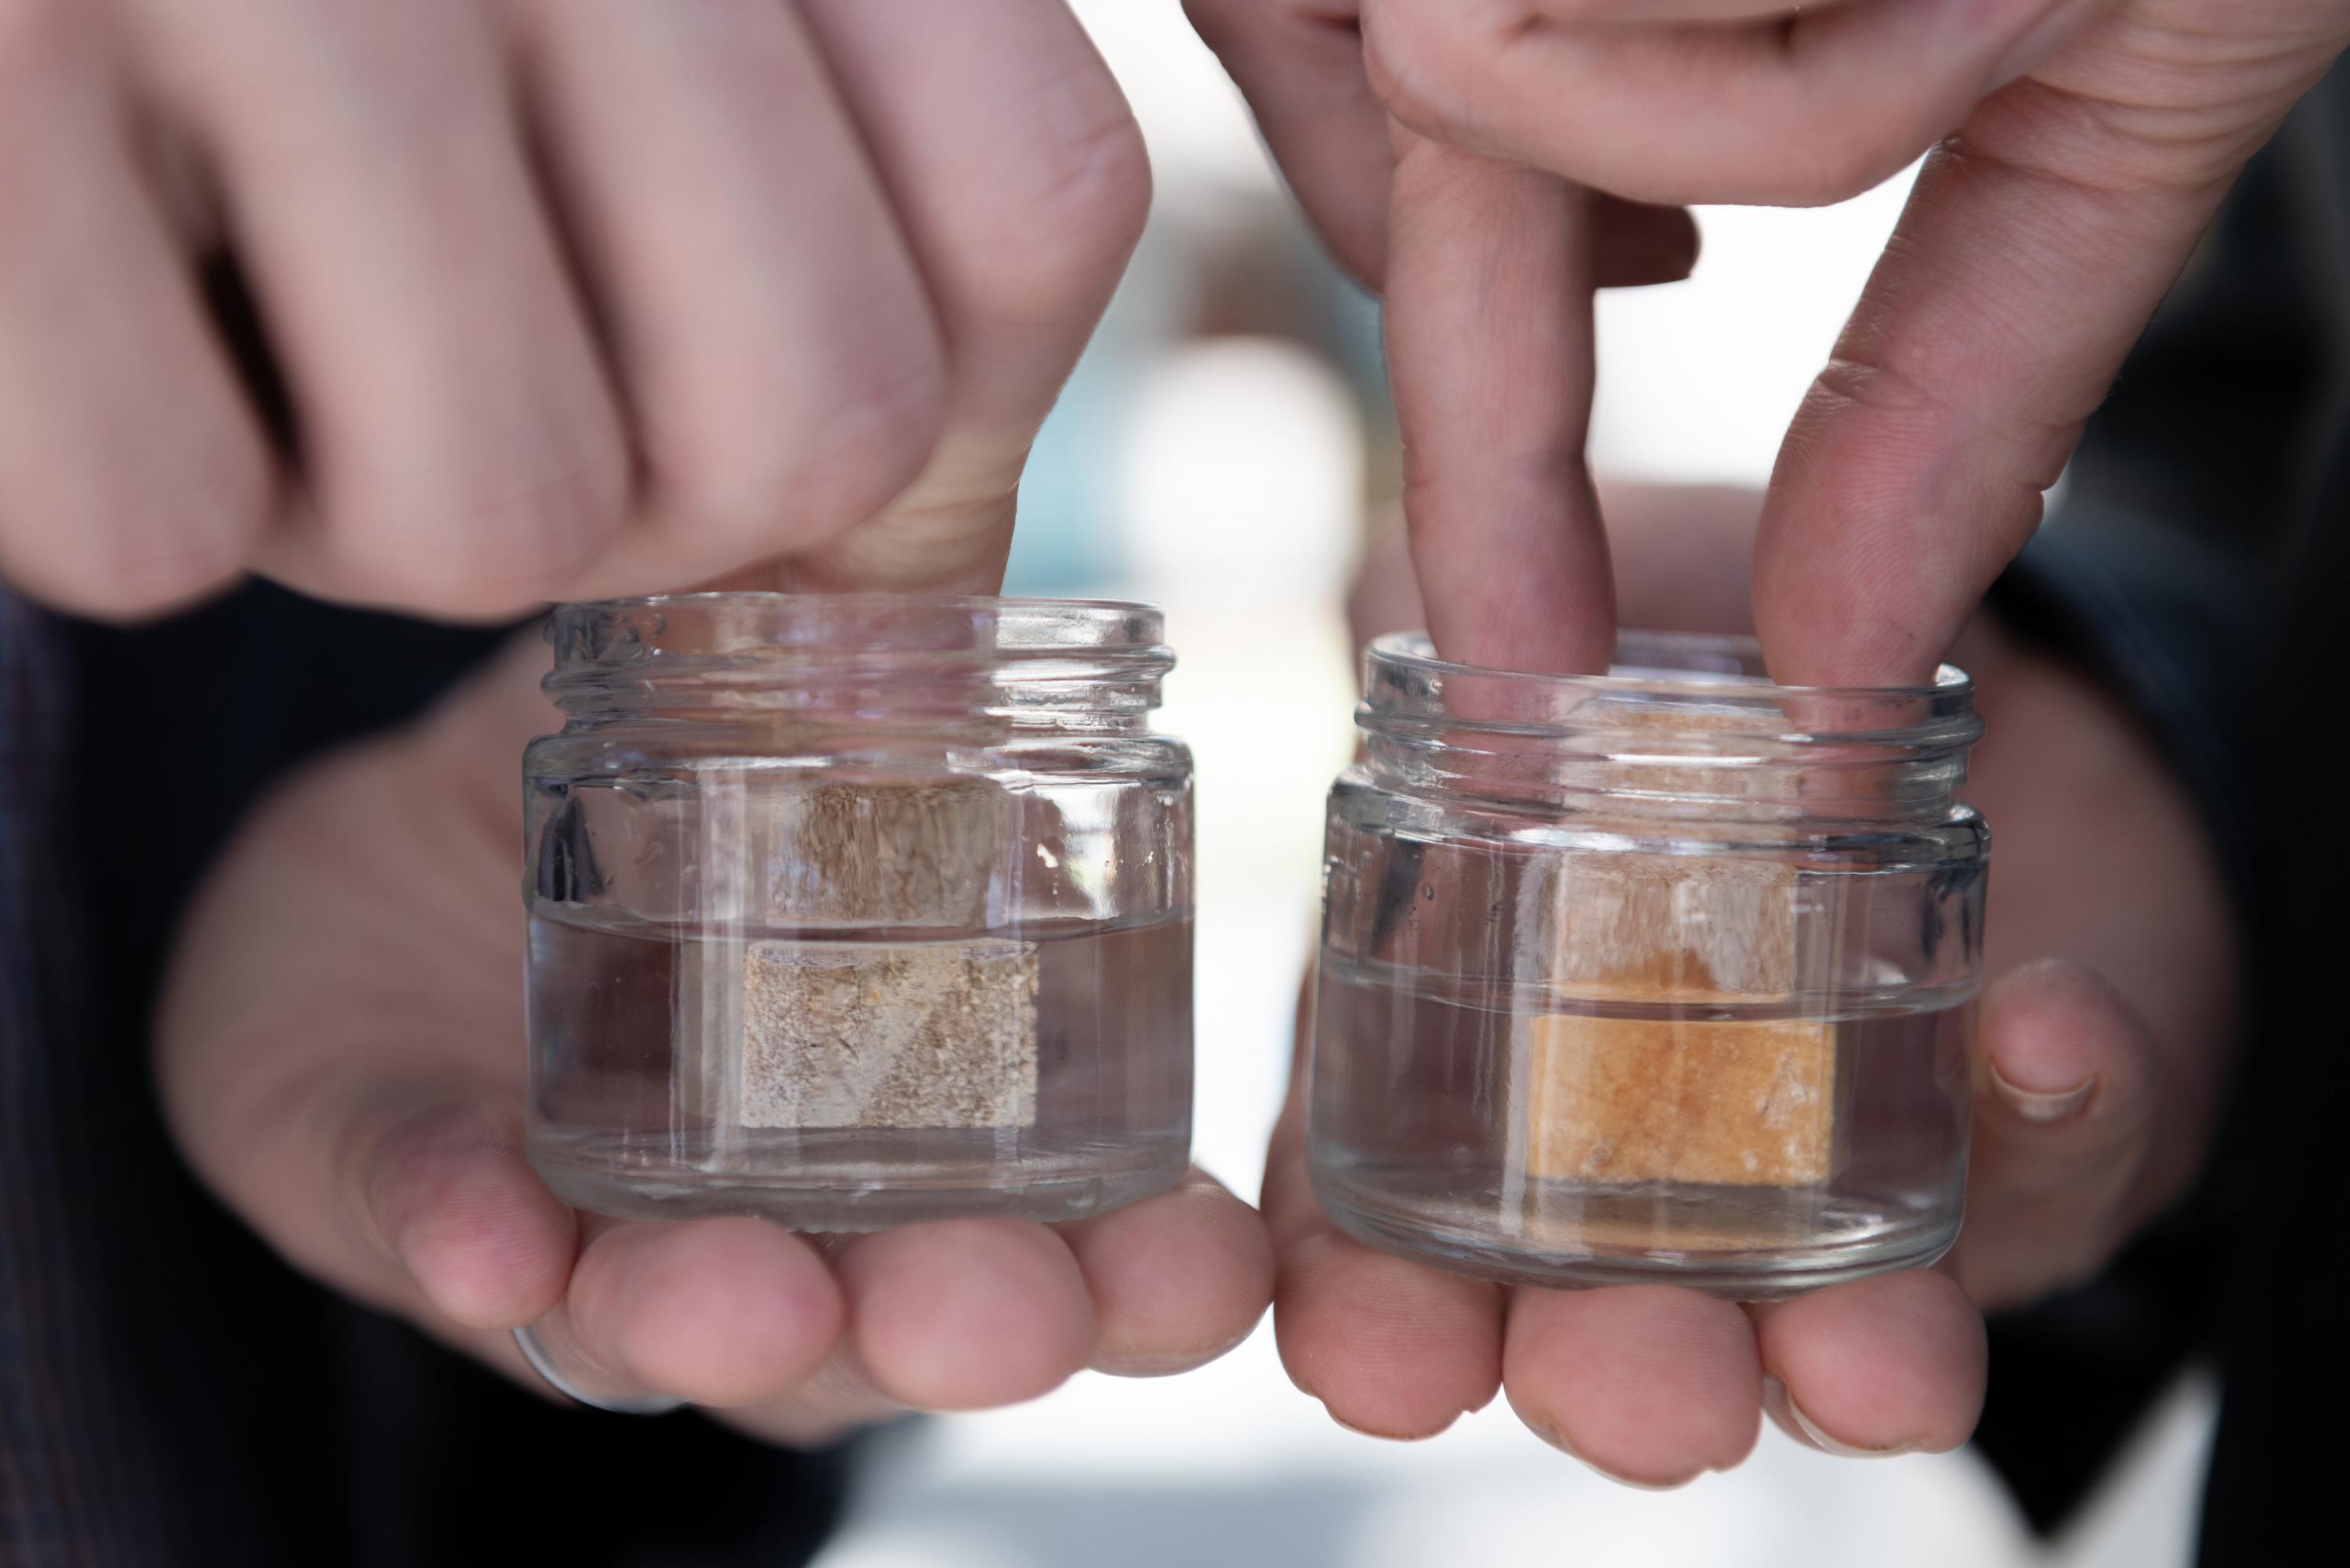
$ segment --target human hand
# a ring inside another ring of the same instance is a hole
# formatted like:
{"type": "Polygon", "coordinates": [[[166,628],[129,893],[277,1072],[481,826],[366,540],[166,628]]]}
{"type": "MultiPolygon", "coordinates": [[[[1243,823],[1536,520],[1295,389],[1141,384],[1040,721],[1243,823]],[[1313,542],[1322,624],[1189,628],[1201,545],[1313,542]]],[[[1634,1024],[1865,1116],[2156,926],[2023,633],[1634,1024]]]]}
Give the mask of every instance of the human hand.
{"type": "Polygon", "coordinates": [[[780,556],[802,586],[895,587],[910,558],[930,586],[992,589],[1008,545],[1014,487],[1030,441],[1114,286],[1148,208],[1149,169],[1125,102],[1062,0],[261,0],[224,7],[164,0],[0,0],[0,577],[72,609],[128,616],[190,599],[250,568],[325,597],[463,616],[502,616],[534,602],[681,587],[780,556]],[[284,389],[294,450],[275,447],[204,307],[198,263],[233,255],[284,389]]]}
{"type": "MultiPolygon", "coordinates": [[[[1968,1215],[1955,1250],[1937,1271],[1886,1274],[1770,1306],[1742,1307],[1681,1289],[1649,1285],[1565,1292],[1496,1286],[1372,1251],[1338,1231],[1315,1201],[1305,1167],[1303,1082],[1296,1083],[1271,1147],[1263,1204],[1279,1257],[1275,1327],[1290,1375],[1344,1424],[1394,1438],[1430,1435],[1503,1390],[1530,1428],[1607,1474],[1647,1485],[1674,1485],[1742,1459],[1766,1410],[1797,1439],[1836,1451],[1884,1454],[1956,1448],[1974,1427],[1986,1375],[1981,1311],[2020,1304],[2092,1274],[2137,1228],[2180,1192],[2199,1167],[2219,1088],[2236,982],[2232,942],[2215,861],[2190,806],[2158,756],[2107,696],[1979,617],[1959,642],[1988,726],[1964,794],[1993,826],[1999,867],[1987,935],[1968,1215]]],[[[1745,556],[1762,499],[1748,493],[1636,491],[1608,497],[1626,616],[1643,627],[1741,632],[1745,556]]],[[[1412,598],[1399,552],[1377,556],[1354,600],[1359,636],[1411,624],[1412,598]]]]}
{"type": "Polygon", "coordinates": [[[159,1077],[174,1137],[206,1184],[294,1263],[339,1292],[404,1318],[535,1386],[507,1330],[533,1324],[571,1383],[603,1404],[661,1395],[718,1408],[732,1424],[779,1440],[811,1441],[910,1408],[966,1409],[1035,1397],[1083,1366],[1137,1376],[1176,1372],[1211,1359],[1246,1335],[1269,1299],[1272,1259],[1257,1214],[1198,1171],[1175,1190],[1074,1225],[961,1220],[842,1239],[802,1237],[750,1218],[628,1224],[575,1213],[559,1203],[522,1157],[524,928],[515,903],[523,807],[514,772],[525,738],[557,722],[536,687],[545,646],[525,637],[414,727],[336,754],[265,801],[223,859],[185,920],[161,1010],[159,1077]]]}
{"type": "Polygon", "coordinates": [[[1823,202],[1855,194],[1932,149],[1898,233],[1783,447],[1753,568],[1756,616],[1774,674],[1797,684],[1900,684],[1930,673],[1990,583],[2036,528],[2045,491],[2239,171],[2350,38],[2345,0],[1189,0],[1191,11],[1254,106],[1276,157],[1327,234],[1389,181],[1381,114],[1401,126],[1389,260],[1391,367],[1407,436],[1419,440],[1413,546],[1439,645],[1473,660],[1536,669],[1596,669],[1609,643],[1604,540],[1580,462],[1591,381],[1586,273],[1591,188],[1642,202],[1823,202]],[[1407,190],[1440,215],[1408,226],[1407,190]]]}

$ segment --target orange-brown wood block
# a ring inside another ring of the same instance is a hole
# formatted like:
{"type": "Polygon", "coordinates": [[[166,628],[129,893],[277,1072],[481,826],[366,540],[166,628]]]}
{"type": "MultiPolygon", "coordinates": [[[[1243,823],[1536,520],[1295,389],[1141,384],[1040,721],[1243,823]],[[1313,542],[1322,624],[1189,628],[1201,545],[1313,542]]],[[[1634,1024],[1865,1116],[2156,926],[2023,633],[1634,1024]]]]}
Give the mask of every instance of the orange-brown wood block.
{"type": "Polygon", "coordinates": [[[1550,1013],[1525,1020],[1527,1069],[1525,1165],[1527,1175],[1613,1184],[1653,1181],[1793,1186],[1826,1180],[1833,1158],[1834,1025],[1808,1021],[1637,1020],[1550,1013]]]}

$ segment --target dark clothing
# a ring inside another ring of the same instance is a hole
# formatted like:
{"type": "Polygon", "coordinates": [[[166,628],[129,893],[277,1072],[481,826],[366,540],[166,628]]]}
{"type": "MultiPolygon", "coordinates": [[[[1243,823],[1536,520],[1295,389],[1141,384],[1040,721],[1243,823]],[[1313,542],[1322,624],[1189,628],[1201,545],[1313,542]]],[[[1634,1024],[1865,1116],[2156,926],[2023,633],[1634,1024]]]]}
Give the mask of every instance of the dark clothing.
{"type": "Polygon", "coordinates": [[[259,586],[190,616],[132,632],[66,625],[12,600],[0,603],[0,1564],[380,1565],[796,1563],[809,1556],[837,1513],[842,1460],[772,1451],[687,1414],[646,1421],[554,1406],[297,1276],[198,1188],[167,1144],[147,1068],[147,1030],[167,940],[193,883],[261,788],[310,754],[414,712],[495,645],[499,636],[334,609],[259,586]]]}
{"type": "Polygon", "coordinates": [[[2327,1335],[2349,1278],[2321,1201],[2349,1097],[2341,1023],[2324,1012],[2343,921],[2332,890],[2329,773],[2315,758],[2330,742],[2331,681],[2350,596],[2350,69],[2336,69],[2254,165],[2095,420],[2070,473],[2066,503],[1993,597],[2011,622],[2098,673],[2133,706],[2202,809],[2238,905],[2249,980],[2238,1071],[2211,1166],[2198,1189],[2088,1287],[1992,1324],[1992,1384],[1979,1441],[2043,1529],[2079,1502],[2162,1385],[2198,1352],[2218,1358],[2224,1399],[2202,1521],[2201,1561],[2211,1568],[2314,1560],[2337,1533],[2333,1490],[2350,1460],[2339,1417],[2350,1383],[2327,1335]]]}

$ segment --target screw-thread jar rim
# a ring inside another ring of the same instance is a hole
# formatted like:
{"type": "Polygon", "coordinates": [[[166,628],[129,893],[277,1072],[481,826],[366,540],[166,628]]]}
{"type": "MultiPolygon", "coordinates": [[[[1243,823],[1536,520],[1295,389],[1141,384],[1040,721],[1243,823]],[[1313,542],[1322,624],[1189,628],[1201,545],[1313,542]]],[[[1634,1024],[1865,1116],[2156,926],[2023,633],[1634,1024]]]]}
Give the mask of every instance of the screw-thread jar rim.
{"type": "Polygon", "coordinates": [[[1930,686],[1829,688],[1783,686],[1769,680],[1757,640],[1742,637],[1626,631],[1607,674],[1556,675],[1489,668],[1440,659],[1423,631],[1379,637],[1366,652],[1365,697],[1357,712],[1370,775],[1387,787],[1531,805],[1722,816],[1908,816],[1947,810],[1981,728],[1969,676],[1945,664],[1930,686]]]}
{"type": "Polygon", "coordinates": [[[541,685],[575,724],[643,718],[705,720],[746,711],[820,716],[879,724],[970,718],[1122,727],[1139,722],[1159,703],[1160,680],[1174,663],[1157,607],[1128,601],[892,593],[816,594],[732,591],[645,597],[562,605],[546,623],[555,665],[541,685]]]}

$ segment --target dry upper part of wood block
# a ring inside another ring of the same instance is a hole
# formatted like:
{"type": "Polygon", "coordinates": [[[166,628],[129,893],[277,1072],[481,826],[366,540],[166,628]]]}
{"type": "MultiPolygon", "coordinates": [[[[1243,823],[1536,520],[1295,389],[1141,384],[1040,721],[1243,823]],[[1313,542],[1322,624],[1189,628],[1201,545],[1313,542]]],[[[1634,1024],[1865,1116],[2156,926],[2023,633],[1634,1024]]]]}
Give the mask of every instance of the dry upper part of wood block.
{"type": "MultiPolygon", "coordinates": [[[[1613,1183],[1654,1182],[1801,1185],[1826,1180],[1833,1166],[1836,1030],[1824,1022],[1605,1017],[1576,1011],[1531,1015],[1519,1027],[1523,1168],[1532,1176],[1613,1183]]],[[[1530,911],[1550,987],[1575,1002],[1690,1006],[1781,1002],[1798,992],[1807,966],[1803,938],[1826,935],[1807,929],[1795,868],[1767,860],[1645,853],[1568,852],[1545,887],[1547,907],[1530,911]]],[[[1699,730],[1752,723],[1752,715],[1655,714],[1658,729],[1699,730]]],[[[1720,792],[1727,777],[1716,773],[1703,785],[1720,792]]]]}
{"type": "Polygon", "coordinates": [[[851,782],[754,792],[746,802],[741,853],[763,870],[760,885],[769,922],[985,926],[992,884],[1003,857],[1010,804],[1005,791],[983,780],[946,780],[919,784],[851,782]]]}

